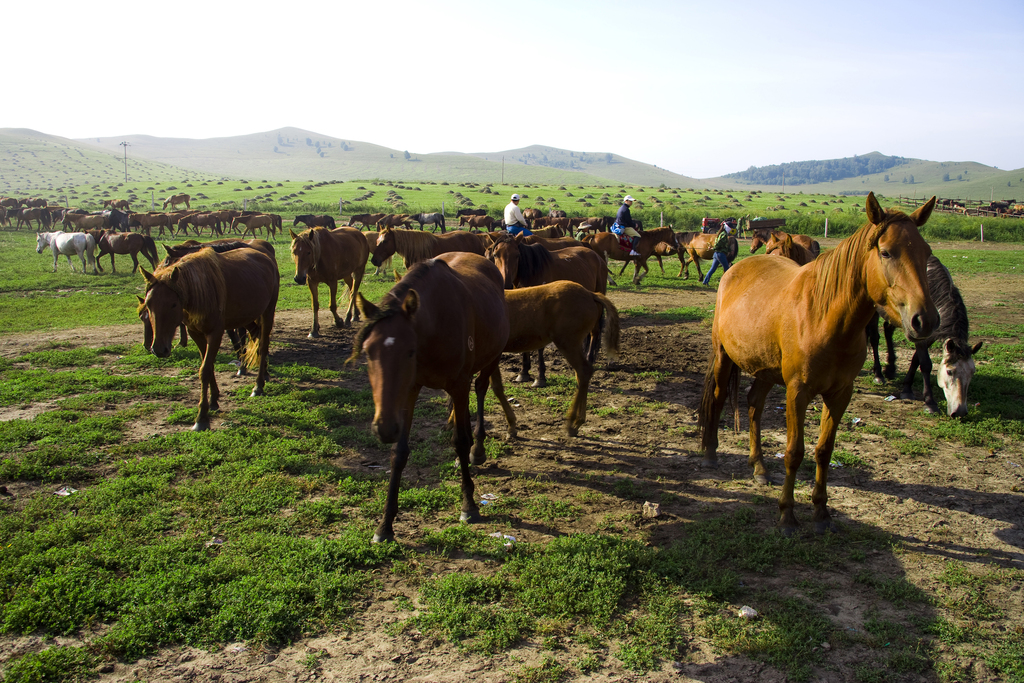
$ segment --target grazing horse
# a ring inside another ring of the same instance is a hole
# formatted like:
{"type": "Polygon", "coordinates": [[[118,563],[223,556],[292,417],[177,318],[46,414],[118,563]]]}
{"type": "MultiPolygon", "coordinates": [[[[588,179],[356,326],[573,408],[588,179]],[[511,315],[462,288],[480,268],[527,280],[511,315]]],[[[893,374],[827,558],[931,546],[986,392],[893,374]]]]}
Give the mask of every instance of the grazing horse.
{"type": "Polygon", "coordinates": [[[130,205],[128,200],[122,199],[107,199],[103,201],[103,208],[121,209],[125,211],[130,211],[130,205]]]}
{"type": "Polygon", "coordinates": [[[316,215],[306,214],[296,216],[293,221],[293,226],[297,226],[299,223],[303,223],[307,228],[318,227],[325,227],[333,230],[337,228],[336,222],[331,215],[316,215]]]}
{"type": "Polygon", "coordinates": [[[64,211],[61,222],[64,228],[72,228],[76,231],[84,231],[104,227],[106,221],[104,216],[100,214],[81,214],[64,211]]]}
{"type": "Polygon", "coordinates": [[[407,214],[385,214],[377,221],[376,226],[378,229],[382,229],[386,227],[395,227],[404,226],[407,228],[411,228],[412,218],[407,214]]]}
{"type": "Polygon", "coordinates": [[[443,253],[458,251],[470,252],[483,256],[484,246],[479,236],[466,232],[451,232],[440,236],[429,233],[403,229],[385,228],[379,232],[377,244],[371,262],[376,267],[396,253],[403,256],[406,268],[414,264],[437,256],[443,253]]]}
{"type": "Polygon", "coordinates": [[[464,215],[459,217],[459,227],[468,226],[471,228],[481,228],[489,231],[497,221],[492,217],[484,215],[464,215]]]}
{"type": "MultiPolygon", "coordinates": [[[[928,289],[940,316],[939,327],[926,339],[915,343],[915,351],[900,394],[902,399],[914,400],[913,383],[919,365],[923,379],[923,398],[926,412],[939,413],[932,391],[931,374],[933,365],[928,351],[935,340],[942,340],[943,355],[938,372],[938,383],[946,397],[948,417],[963,417],[968,413],[967,394],[975,369],[973,357],[981,349],[982,341],[970,347],[968,340],[969,327],[966,306],[946,267],[933,255],[927,261],[928,289]]],[[[879,357],[878,315],[876,314],[866,328],[869,343],[873,352],[873,372],[876,383],[881,384],[883,380],[879,357]]],[[[883,325],[888,354],[885,378],[895,378],[895,355],[893,343],[893,327],[887,320],[883,325]]]]}
{"type": "Polygon", "coordinates": [[[814,260],[819,255],[810,249],[795,241],[794,236],[786,233],[773,233],[766,245],[766,254],[779,255],[791,259],[799,265],[805,265],[814,260]]]}
{"type": "MultiPolygon", "coordinates": [[[[752,230],[753,235],[751,240],[750,253],[753,254],[762,246],[771,244],[773,237],[776,242],[783,241],[788,234],[781,231],[764,228],[756,228],[752,230]]],[[[819,242],[806,235],[798,234],[791,235],[793,241],[798,244],[813,252],[815,258],[820,254],[821,250],[819,242]]],[[[773,250],[768,246],[766,253],[773,250]]]]}
{"type": "MultiPolygon", "coordinates": [[[[470,451],[473,437],[469,407],[470,387],[476,374],[477,414],[481,414],[489,380],[498,369],[502,351],[508,339],[509,321],[500,274],[495,266],[479,255],[468,253],[447,253],[415,265],[375,307],[359,294],[357,301],[367,322],[354,340],[351,363],[365,350],[368,361],[368,374],[375,406],[372,428],[382,443],[394,443],[386,505],[383,518],[374,535],[373,542],[394,541],[393,521],[396,517],[401,476],[410,454],[409,439],[415,404],[422,387],[444,390],[452,400],[454,423],[453,442],[460,466],[462,489],[461,521],[480,522],[479,508],[474,498],[474,486],[470,473],[470,451]]],[[[473,465],[485,461],[483,442],[485,425],[479,420],[472,455],[473,465]]]]}
{"type": "Polygon", "coordinates": [[[660,227],[646,230],[642,233],[639,242],[635,248],[639,255],[635,257],[629,256],[628,250],[623,250],[616,235],[609,233],[597,233],[585,236],[582,241],[598,253],[616,260],[634,261],[634,269],[633,284],[638,285],[643,276],[650,272],[646,261],[655,251],[657,245],[663,242],[671,246],[676,246],[675,237],[670,227],[660,227]]]}
{"type": "Polygon", "coordinates": [[[738,386],[740,370],[754,376],[748,395],[750,462],[757,483],[768,483],[760,439],[761,418],[767,394],[775,383],[786,386],[787,445],[784,459],[786,474],[779,502],[782,532],[789,536],[796,531],[794,488],[797,472],[804,456],[804,427],[806,408],[815,395],[823,396],[820,436],[815,451],[816,473],[812,496],[816,534],[835,529],[827,505],[828,469],[840,420],[852,396],[855,380],[866,358],[865,326],[877,308],[890,320],[900,322],[908,339],[916,342],[929,338],[940,321],[927,286],[926,263],[931,251],[917,229],[927,221],[935,205],[935,197],[909,216],[895,209],[883,210],[871,192],[866,199],[867,224],[820,258],[801,268],[788,259],[757,255],[739,262],[723,275],[718,291],[712,330],[712,350],[699,412],[704,465],[717,466],[718,427],[725,402],[732,390],[735,424],[739,427],[738,386]]]}
{"type": "Polygon", "coordinates": [[[56,272],[59,255],[64,253],[73,273],[75,269],[71,260],[71,254],[77,254],[82,263],[83,274],[86,270],[86,255],[93,270],[93,274],[97,274],[97,264],[94,252],[96,248],[96,242],[93,236],[82,232],[66,233],[62,231],[37,233],[37,253],[41,254],[45,248],[49,247],[52,251],[53,257],[53,272],[56,272]]]}
{"type": "MultiPolygon", "coordinates": [[[[577,384],[577,390],[566,419],[566,434],[571,437],[577,436],[579,429],[586,420],[586,400],[597,354],[600,349],[603,329],[605,351],[613,361],[618,357],[620,329],[617,309],[608,298],[573,282],[558,281],[548,284],[504,291],[508,307],[510,330],[504,352],[527,354],[532,351],[540,351],[550,343],[554,342],[575,372],[577,384]],[[589,352],[586,342],[590,337],[589,352]]],[[[510,437],[516,438],[516,418],[504,397],[500,368],[490,380],[508,421],[510,437]]]]}
{"type": "Polygon", "coordinates": [[[377,222],[387,214],[376,213],[374,214],[357,214],[350,217],[349,222],[350,227],[354,226],[358,223],[360,225],[360,229],[367,227],[376,226],[377,222]]]}
{"type": "Polygon", "coordinates": [[[188,210],[190,207],[191,196],[187,194],[178,194],[170,196],[164,200],[162,208],[166,210],[169,205],[172,211],[179,205],[184,204],[188,210]]]}
{"type": "MultiPolygon", "coordinates": [[[[541,245],[523,244],[521,234],[514,237],[505,233],[487,236],[493,241],[485,255],[497,265],[503,276],[504,285],[507,290],[520,287],[531,287],[561,280],[573,281],[591,292],[606,294],[608,273],[604,260],[592,250],[585,247],[567,247],[554,252],[541,245]]],[[[546,387],[546,372],[542,347],[538,352],[538,376],[531,386],[546,387]]],[[[524,352],[522,356],[522,369],[515,382],[531,382],[529,353],[524,352]]]]}
{"type": "Polygon", "coordinates": [[[486,216],[486,209],[459,209],[456,213],[456,217],[469,216],[486,216]]]}
{"type": "Polygon", "coordinates": [[[264,253],[255,249],[237,249],[220,253],[212,249],[202,249],[152,273],[141,269],[148,285],[144,302],[153,330],[152,352],[163,359],[170,355],[175,332],[183,322],[199,348],[202,358],[200,371],[201,393],[198,416],[192,431],[204,431],[210,428],[209,411],[219,409],[219,390],[216,380],[214,363],[226,329],[246,328],[255,322],[260,330],[250,341],[245,354],[245,364],[259,368],[252,396],[262,395],[267,377],[269,343],[279,292],[279,275],[276,262],[264,253]]]}
{"type": "Polygon", "coordinates": [[[311,295],[313,320],[309,338],[320,337],[318,317],[319,305],[318,287],[320,283],[327,284],[330,294],[330,310],[334,318],[335,326],[340,328],[350,324],[354,316],[357,321],[359,313],[355,304],[355,296],[358,292],[363,276],[369,251],[366,240],[360,231],[347,227],[332,229],[320,227],[306,230],[299,234],[291,230],[291,255],[296,267],[295,282],[300,285],[307,284],[311,295]],[[339,316],[337,310],[337,286],[339,280],[343,280],[348,288],[349,300],[344,320],[339,316]]]}
{"type": "Polygon", "coordinates": [[[192,213],[185,216],[177,221],[178,229],[178,234],[187,234],[187,229],[189,225],[194,227],[198,237],[201,233],[203,228],[208,227],[212,236],[216,234],[222,234],[220,214],[213,212],[205,213],[192,213]]]}
{"type": "Polygon", "coordinates": [[[422,213],[411,215],[410,220],[418,222],[422,231],[425,224],[430,224],[434,226],[431,232],[436,232],[439,226],[442,234],[445,234],[446,230],[445,218],[442,213],[436,212],[434,213],[422,213]]]}
{"type": "MultiPolygon", "coordinates": [[[[678,255],[680,262],[680,270],[677,277],[682,276],[684,280],[689,278],[689,263],[692,262],[696,266],[699,280],[704,280],[700,265],[700,260],[712,260],[714,251],[714,245],[717,235],[698,232],[680,232],[675,234],[678,255]]],[[[727,258],[731,264],[738,254],[738,243],[735,237],[729,236],[727,258]]]]}
{"type": "Polygon", "coordinates": [[[245,226],[245,229],[241,232],[243,238],[251,231],[254,238],[258,229],[265,228],[268,234],[272,239],[275,234],[276,225],[273,216],[269,214],[251,214],[234,217],[229,228],[236,233],[239,225],[245,226]]]}
{"type": "Polygon", "coordinates": [[[114,231],[103,232],[96,243],[98,248],[97,264],[102,272],[102,267],[98,260],[106,254],[110,254],[112,273],[116,273],[114,258],[115,254],[130,255],[133,262],[133,275],[137,270],[139,266],[137,254],[141,252],[146,259],[150,261],[151,268],[155,268],[159,259],[154,240],[151,236],[134,233],[118,233],[114,231]]]}

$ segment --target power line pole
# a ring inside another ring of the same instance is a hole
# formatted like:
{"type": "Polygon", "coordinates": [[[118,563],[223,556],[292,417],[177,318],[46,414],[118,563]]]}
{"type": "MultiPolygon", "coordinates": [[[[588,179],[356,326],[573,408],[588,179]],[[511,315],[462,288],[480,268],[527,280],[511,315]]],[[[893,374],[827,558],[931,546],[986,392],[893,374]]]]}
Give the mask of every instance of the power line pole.
{"type": "Polygon", "coordinates": [[[127,148],[131,145],[127,141],[123,141],[119,143],[124,149],[124,160],[125,180],[126,185],[128,181],[127,170],[127,148]]]}

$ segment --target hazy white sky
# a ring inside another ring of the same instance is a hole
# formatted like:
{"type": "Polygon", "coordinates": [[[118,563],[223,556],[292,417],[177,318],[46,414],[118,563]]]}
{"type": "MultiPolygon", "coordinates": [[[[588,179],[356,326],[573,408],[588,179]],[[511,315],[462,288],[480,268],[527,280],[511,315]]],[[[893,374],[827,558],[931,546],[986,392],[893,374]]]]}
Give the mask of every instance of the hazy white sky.
{"type": "MultiPolygon", "coordinates": [[[[285,126],[422,153],[445,151],[484,152],[540,144],[591,152],[612,152],[694,177],[711,177],[757,165],[876,152],[941,161],[975,161],[1005,169],[1024,167],[1024,2],[1017,0],[828,3],[824,2],[639,1],[635,2],[520,0],[514,3],[473,1],[247,2],[176,0],[172,3],[103,0],[87,3],[59,0],[46,6],[45,29],[4,31],[0,59],[19,96],[9,87],[0,111],[0,127],[23,127],[71,138],[144,134],[165,137],[208,138],[261,132],[285,126]]],[[[5,9],[5,26],[38,26],[40,7],[21,2],[5,9]]]]}

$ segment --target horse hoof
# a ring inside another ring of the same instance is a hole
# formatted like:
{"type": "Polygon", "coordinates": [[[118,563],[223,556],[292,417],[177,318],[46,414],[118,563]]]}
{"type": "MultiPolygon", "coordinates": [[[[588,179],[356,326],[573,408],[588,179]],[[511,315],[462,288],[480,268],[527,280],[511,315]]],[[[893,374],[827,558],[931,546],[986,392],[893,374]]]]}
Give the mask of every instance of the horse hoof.
{"type": "Polygon", "coordinates": [[[206,431],[210,429],[210,425],[209,421],[197,421],[190,430],[196,432],[206,431]]]}
{"type": "Polygon", "coordinates": [[[912,391],[904,391],[900,393],[900,397],[901,399],[910,400],[914,400],[914,395],[912,391]]]}
{"type": "Polygon", "coordinates": [[[311,332],[307,335],[309,339],[315,339],[320,337],[320,334],[317,332],[311,332]]]}
{"type": "Polygon", "coordinates": [[[719,465],[717,458],[710,458],[706,457],[701,460],[701,466],[706,468],[717,469],[719,465]]]}
{"type": "Polygon", "coordinates": [[[757,484],[764,485],[769,485],[771,482],[768,476],[763,474],[754,474],[754,479],[757,484]]]}
{"type": "Polygon", "coordinates": [[[259,387],[253,389],[252,393],[250,394],[250,398],[260,396],[262,396],[264,393],[263,389],[259,387]]]}
{"type": "Polygon", "coordinates": [[[937,414],[940,412],[936,404],[926,403],[924,407],[925,411],[930,414],[937,414]]]}
{"type": "Polygon", "coordinates": [[[795,534],[798,528],[789,526],[785,526],[780,529],[782,536],[786,538],[792,538],[795,534]]]}
{"type": "Polygon", "coordinates": [[[546,379],[542,378],[537,378],[539,379],[535,380],[531,386],[534,388],[542,388],[547,386],[546,379]]]}
{"type": "Polygon", "coordinates": [[[883,384],[884,382],[883,378],[879,376],[876,375],[873,380],[874,384],[879,385],[883,384]]]}
{"type": "Polygon", "coordinates": [[[486,455],[483,451],[478,452],[474,451],[471,456],[470,460],[470,464],[478,466],[483,465],[486,461],[486,455]]]}
{"type": "Polygon", "coordinates": [[[528,374],[521,373],[511,380],[516,383],[521,383],[530,382],[533,378],[528,374]]]}
{"type": "Polygon", "coordinates": [[[374,535],[371,542],[375,544],[380,543],[395,543],[395,538],[393,533],[389,533],[383,534],[377,531],[374,535]]]}
{"type": "Polygon", "coordinates": [[[830,520],[826,521],[820,521],[815,523],[815,535],[821,536],[827,533],[838,533],[838,527],[830,520]]]}
{"type": "Polygon", "coordinates": [[[471,524],[481,522],[482,518],[478,511],[463,511],[460,516],[460,522],[471,524]]]}
{"type": "Polygon", "coordinates": [[[568,437],[573,438],[578,436],[579,427],[567,427],[566,432],[568,437]]]}

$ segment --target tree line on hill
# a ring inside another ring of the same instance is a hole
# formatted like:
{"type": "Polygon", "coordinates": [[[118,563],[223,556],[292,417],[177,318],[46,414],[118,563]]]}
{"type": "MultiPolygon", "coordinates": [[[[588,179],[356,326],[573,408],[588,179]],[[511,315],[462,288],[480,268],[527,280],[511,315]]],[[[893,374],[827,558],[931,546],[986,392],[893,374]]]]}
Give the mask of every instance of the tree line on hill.
{"type": "Polygon", "coordinates": [[[727,174],[724,177],[754,184],[767,185],[796,185],[826,182],[882,172],[903,163],[905,159],[901,157],[878,155],[873,155],[827,160],[813,160],[758,167],[752,166],[745,171],[727,174]]]}

